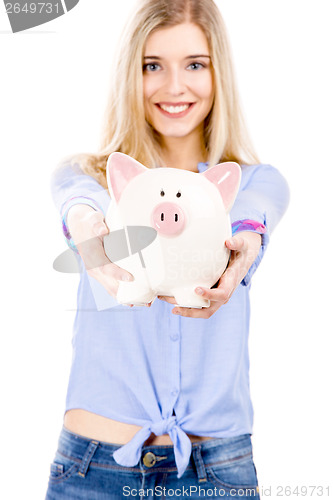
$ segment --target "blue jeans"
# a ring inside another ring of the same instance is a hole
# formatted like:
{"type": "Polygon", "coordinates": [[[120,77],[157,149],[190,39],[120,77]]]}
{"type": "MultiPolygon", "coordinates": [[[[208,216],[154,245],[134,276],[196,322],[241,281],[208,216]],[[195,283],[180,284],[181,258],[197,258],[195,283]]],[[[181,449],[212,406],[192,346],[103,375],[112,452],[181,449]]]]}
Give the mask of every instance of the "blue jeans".
{"type": "Polygon", "coordinates": [[[172,498],[188,498],[193,500],[207,498],[259,499],[256,471],[252,458],[252,448],[250,434],[226,439],[218,438],[192,444],[192,451],[189,465],[181,478],[177,479],[177,471],[172,445],[160,446],[162,445],[143,446],[139,463],[133,467],[119,466],[112,457],[113,452],[121,446],[83,438],[64,429],[61,433],[57,452],[51,468],[46,500],[117,500],[151,498],[167,499],[172,498]]]}

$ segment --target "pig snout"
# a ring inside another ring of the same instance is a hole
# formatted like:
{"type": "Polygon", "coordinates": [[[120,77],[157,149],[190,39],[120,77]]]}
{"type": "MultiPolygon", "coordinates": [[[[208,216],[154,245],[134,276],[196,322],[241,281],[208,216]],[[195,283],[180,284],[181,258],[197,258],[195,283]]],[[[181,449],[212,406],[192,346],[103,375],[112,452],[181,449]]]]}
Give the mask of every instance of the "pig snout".
{"type": "Polygon", "coordinates": [[[170,202],[165,202],[156,206],[152,214],[152,224],[159,234],[165,236],[176,236],[180,234],[183,230],[185,226],[185,215],[183,211],[177,204],[170,202]]]}

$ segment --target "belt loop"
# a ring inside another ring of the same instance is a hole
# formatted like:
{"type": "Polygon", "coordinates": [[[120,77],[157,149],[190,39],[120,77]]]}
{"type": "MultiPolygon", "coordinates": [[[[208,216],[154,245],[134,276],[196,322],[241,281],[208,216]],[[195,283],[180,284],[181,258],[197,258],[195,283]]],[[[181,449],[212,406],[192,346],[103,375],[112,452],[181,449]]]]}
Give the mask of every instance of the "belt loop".
{"type": "Polygon", "coordinates": [[[200,482],[205,482],[207,481],[207,477],[205,465],[201,454],[201,446],[199,445],[197,446],[193,446],[193,456],[197,473],[199,481],[200,482]]]}
{"type": "Polygon", "coordinates": [[[91,461],[96,450],[99,444],[97,441],[91,441],[82,459],[78,473],[80,476],[84,478],[86,474],[91,461]]]}

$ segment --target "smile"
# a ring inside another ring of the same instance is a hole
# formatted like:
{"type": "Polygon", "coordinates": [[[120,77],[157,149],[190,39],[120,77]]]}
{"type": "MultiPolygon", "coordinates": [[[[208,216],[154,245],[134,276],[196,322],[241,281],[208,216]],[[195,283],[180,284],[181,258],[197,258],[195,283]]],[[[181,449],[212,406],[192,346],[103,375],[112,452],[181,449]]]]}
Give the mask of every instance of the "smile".
{"type": "Polygon", "coordinates": [[[159,103],[157,106],[163,114],[175,117],[181,117],[185,115],[191,107],[192,107],[193,103],[185,103],[172,105],[170,104],[159,103]]]}

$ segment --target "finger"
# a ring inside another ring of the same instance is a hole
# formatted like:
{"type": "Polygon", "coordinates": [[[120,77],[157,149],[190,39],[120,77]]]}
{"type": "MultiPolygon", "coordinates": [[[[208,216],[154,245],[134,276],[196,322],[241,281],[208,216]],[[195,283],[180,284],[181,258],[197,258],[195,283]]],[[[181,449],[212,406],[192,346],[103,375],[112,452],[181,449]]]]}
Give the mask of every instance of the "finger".
{"type": "Polygon", "coordinates": [[[243,237],[239,235],[226,240],[225,243],[226,247],[231,250],[238,251],[239,251],[243,250],[246,244],[246,243],[243,237]]]}
{"type": "Polygon", "coordinates": [[[115,264],[110,262],[103,266],[92,269],[88,271],[89,276],[93,277],[100,282],[103,286],[111,295],[116,296],[119,286],[119,281],[123,281],[128,282],[134,280],[134,277],[129,273],[115,264]]]}
{"type": "Polygon", "coordinates": [[[105,275],[120,281],[133,281],[134,279],[133,275],[124,269],[121,268],[114,263],[110,261],[108,257],[106,256],[104,246],[102,240],[98,238],[93,238],[77,245],[80,254],[85,264],[86,270],[91,270],[98,269],[98,275],[105,275]]]}
{"type": "Polygon", "coordinates": [[[158,295],[157,298],[161,300],[165,301],[171,304],[177,304],[177,303],[174,297],[166,296],[162,296],[158,295]]]}
{"type": "Polygon", "coordinates": [[[96,212],[89,215],[90,222],[92,225],[92,229],[93,233],[97,236],[101,236],[105,235],[109,233],[109,231],[104,219],[104,215],[100,212],[96,212]]]}
{"type": "Polygon", "coordinates": [[[207,319],[211,317],[217,310],[221,305],[222,304],[216,303],[210,305],[210,307],[206,308],[199,309],[197,308],[191,308],[177,307],[172,310],[172,314],[179,315],[184,317],[197,318],[207,319]]]}
{"type": "Polygon", "coordinates": [[[124,269],[118,266],[114,263],[110,261],[109,261],[106,256],[107,262],[107,263],[103,265],[98,268],[101,274],[116,280],[119,281],[129,282],[134,281],[134,276],[130,273],[124,269]]]}
{"type": "Polygon", "coordinates": [[[199,295],[200,295],[205,299],[209,300],[212,302],[220,303],[224,303],[228,300],[230,296],[231,288],[230,286],[221,288],[218,286],[219,287],[213,289],[209,289],[201,287],[196,288],[195,291],[199,295]]]}
{"type": "Polygon", "coordinates": [[[98,236],[106,236],[109,232],[109,231],[105,223],[101,222],[103,223],[98,223],[94,224],[93,229],[94,233],[98,236]]]}

